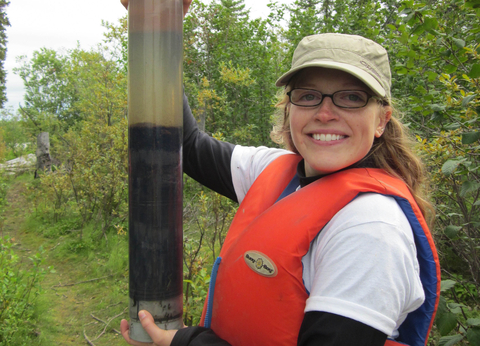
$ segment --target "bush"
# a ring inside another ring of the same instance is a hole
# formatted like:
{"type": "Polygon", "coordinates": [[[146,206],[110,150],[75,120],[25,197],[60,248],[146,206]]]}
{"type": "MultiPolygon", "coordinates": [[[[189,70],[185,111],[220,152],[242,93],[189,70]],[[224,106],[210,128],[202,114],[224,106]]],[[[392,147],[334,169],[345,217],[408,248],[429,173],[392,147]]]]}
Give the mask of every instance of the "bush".
{"type": "Polygon", "coordinates": [[[45,274],[45,270],[42,266],[44,261],[42,250],[28,259],[32,262],[28,270],[21,269],[18,256],[13,252],[14,240],[6,237],[0,239],[0,346],[7,345],[16,345],[25,344],[34,337],[35,322],[34,311],[35,300],[42,291],[40,284],[45,274]]]}

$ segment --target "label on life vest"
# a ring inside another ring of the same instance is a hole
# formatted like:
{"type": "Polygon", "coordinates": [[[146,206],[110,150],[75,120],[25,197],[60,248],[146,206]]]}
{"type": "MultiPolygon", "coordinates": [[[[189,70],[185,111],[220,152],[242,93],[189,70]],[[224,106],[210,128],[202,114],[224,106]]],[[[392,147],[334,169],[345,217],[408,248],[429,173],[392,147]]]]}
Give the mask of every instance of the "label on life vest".
{"type": "Polygon", "coordinates": [[[276,266],[272,260],[267,256],[257,251],[250,250],[250,251],[245,252],[244,257],[245,261],[249,267],[251,269],[258,274],[267,277],[275,277],[278,272],[276,266]]]}

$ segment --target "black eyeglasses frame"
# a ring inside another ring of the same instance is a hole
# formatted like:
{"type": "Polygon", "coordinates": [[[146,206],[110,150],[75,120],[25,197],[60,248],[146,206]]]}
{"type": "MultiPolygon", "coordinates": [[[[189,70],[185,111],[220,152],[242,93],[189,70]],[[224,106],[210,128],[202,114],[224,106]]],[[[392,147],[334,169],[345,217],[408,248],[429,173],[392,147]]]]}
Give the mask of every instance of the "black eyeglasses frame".
{"type": "Polygon", "coordinates": [[[327,97],[331,98],[333,104],[337,107],[344,109],[358,109],[363,108],[368,105],[371,98],[375,99],[379,102],[383,104],[383,100],[374,95],[372,95],[364,90],[339,90],[331,94],[324,94],[319,91],[314,89],[304,88],[294,88],[289,91],[285,93],[289,98],[289,102],[299,107],[311,108],[316,107],[322,104],[323,100],[327,97]],[[347,92],[352,91],[365,93],[368,96],[364,105],[359,107],[347,107],[335,104],[334,95],[341,92],[347,92]],[[295,90],[308,90],[313,91],[320,94],[322,97],[319,103],[314,105],[301,105],[293,102],[292,100],[291,93],[295,90]]]}

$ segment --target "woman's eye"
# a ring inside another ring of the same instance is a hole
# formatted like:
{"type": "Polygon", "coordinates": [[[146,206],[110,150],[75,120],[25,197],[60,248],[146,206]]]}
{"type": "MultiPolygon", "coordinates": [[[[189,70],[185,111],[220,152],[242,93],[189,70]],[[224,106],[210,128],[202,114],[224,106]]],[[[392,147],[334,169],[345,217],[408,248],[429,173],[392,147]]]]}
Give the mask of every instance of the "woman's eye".
{"type": "Polygon", "coordinates": [[[316,96],[315,98],[315,95],[311,94],[306,94],[302,96],[302,100],[303,99],[307,101],[310,101],[315,100],[316,96]]]}
{"type": "Polygon", "coordinates": [[[360,93],[352,92],[354,93],[349,93],[345,95],[345,100],[347,100],[353,102],[364,102],[366,98],[366,96],[360,93]]]}

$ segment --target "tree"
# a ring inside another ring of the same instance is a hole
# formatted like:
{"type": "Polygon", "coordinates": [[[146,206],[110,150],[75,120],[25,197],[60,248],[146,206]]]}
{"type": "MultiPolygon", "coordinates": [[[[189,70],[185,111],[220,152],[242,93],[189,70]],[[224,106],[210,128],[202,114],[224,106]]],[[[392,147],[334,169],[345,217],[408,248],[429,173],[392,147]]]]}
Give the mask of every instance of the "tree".
{"type": "Polygon", "coordinates": [[[4,62],[6,57],[7,47],[6,48],[7,41],[6,32],[6,27],[10,26],[9,21],[6,15],[6,8],[9,4],[9,1],[5,0],[0,0],[0,108],[3,108],[4,103],[7,101],[6,92],[6,73],[4,69],[4,62]]]}
{"type": "Polygon", "coordinates": [[[33,53],[33,58],[28,62],[24,56],[22,59],[22,66],[13,70],[23,79],[26,91],[24,96],[25,104],[21,109],[20,112],[24,118],[29,120],[30,128],[30,132],[33,134],[40,132],[54,132],[55,127],[65,130],[74,123],[76,119],[75,114],[71,114],[71,107],[76,99],[75,91],[69,83],[66,71],[69,62],[67,56],[64,56],[51,49],[41,48],[40,50],[33,53]]]}

